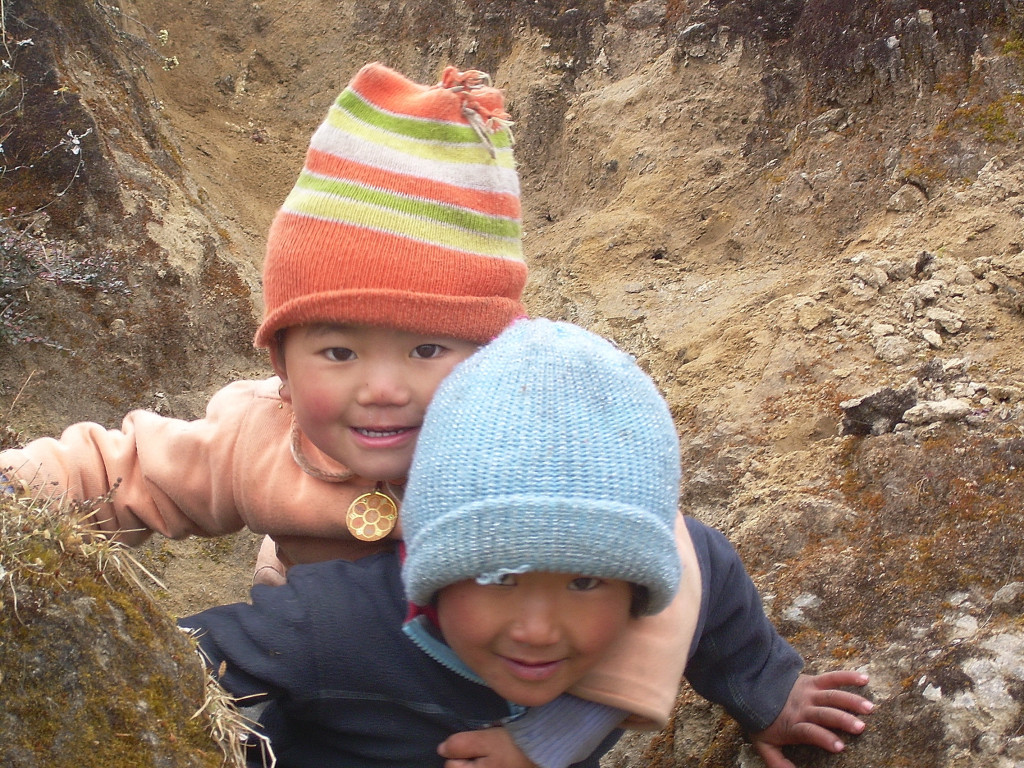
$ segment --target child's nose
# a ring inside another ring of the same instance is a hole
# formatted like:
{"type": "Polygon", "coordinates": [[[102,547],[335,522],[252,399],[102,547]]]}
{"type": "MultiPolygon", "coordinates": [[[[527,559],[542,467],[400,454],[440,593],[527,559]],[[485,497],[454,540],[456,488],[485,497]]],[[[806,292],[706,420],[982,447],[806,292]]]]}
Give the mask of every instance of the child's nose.
{"type": "Polygon", "coordinates": [[[513,640],[523,644],[535,646],[543,646],[555,644],[560,638],[560,630],[556,608],[552,602],[540,600],[523,601],[510,627],[510,635],[513,640]]]}
{"type": "Polygon", "coordinates": [[[364,406],[399,406],[406,405],[411,399],[411,388],[404,371],[397,367],[381,365],[368,370],[362,385],[357,392],[357,402],[364,406]]]}

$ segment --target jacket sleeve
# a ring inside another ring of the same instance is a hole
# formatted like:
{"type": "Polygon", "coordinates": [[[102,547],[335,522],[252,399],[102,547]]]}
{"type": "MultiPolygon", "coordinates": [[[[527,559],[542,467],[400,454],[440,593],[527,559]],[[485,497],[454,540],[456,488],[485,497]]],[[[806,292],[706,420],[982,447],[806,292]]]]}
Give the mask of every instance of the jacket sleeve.
{"type": "Polygon", "coordinates": [[[226,691],[249,706],[264,700],[284,697],[294,690],[313,689],[315,685],[314,673],[318,668],[313,650],[317,633],[308,618],[305,599],[289,583],[276,587],[258,585],[251,590],[252,603],[241,603],[216,607],[178,621],[179,626],[194,635],[205,665],[226,691]]]}
{"type": "Polygon", "coordinates": [[[593,753],[612,731],[616,730],[629,713],[610,707],[581,699],[569,694],[563,694],[549,703],[528,709],[523,716],[504,725],[519,749],[539,768],[563,768],[581,762],[593,753]]]}
{"type": "Polygon", "coordinates": [[[108,532],[118,532],[118,538],[128,544],[139,544],[154,530],[171,538],[182,538],[191,534],[216,535],[236,531],[243,526],[232,495],[233,463],[240,430],[259,387],[266,389],[269,383],[240,381],[225,387],[211,399],[204,418],[192,422],[168,418],[146,411],[133,411],[125,417],[119,430],[107,429],[95,423],[82,422],[66,429],[59,439],[43,438],[30,442],[24,448],[0,452],[0,471],[15,483],[47,498],[66,500],[108,499],[95,514],[97,527],[108,532]]]}
{"type": "MultiPolygon", "coordinates": [[[[389,651],[395,653],[394,636],[402,638],[402,648],[413,648],[402,635],[401,623],[405,605],[397,553],[387,551],[352,562],[342,560],[324,561],[294,568],[286,584],[278,586],[255,585],[250,591],[250,602],[215,607],[178,621],[178,626],[194,634],[207,666],[228,692],[237,698],[250,697],[246,705],[265,699],[319,700],[324,690],[337,690],[340,680],[371,697],[374,692],[366,681],[409,671],[407,664],[389,672],[389,651]]],[[[417,649],[411,651],[417,659],[422,655],[417,649]]]]}
{"type": "Polygon", "coordinates": [[[701,596],[701,575],[694,548],[682,516],[677,516],[676,536],[682,567],[682,578],[679,590],[670,605],[660,613],[635,620],[621,641],[611,649],[607,656],[578,683],[568,691],[575,696],[630,713],[623,726],[638,729],[660,729],[667,723],[677,697],[688,652],[698,618],[701,596]]]}
{"type": "Polygon", "coordinates": [[[685,675],[695,691],[705,698],[720,704],[749,732],[759,731],[769,726],[781,711],[803,666],[803,659],[778,633],[765,614],[759,595],[735,550],[723,534],[688,517],[686,521],[700,563],[704,584],[700,617],[685,675]]]}

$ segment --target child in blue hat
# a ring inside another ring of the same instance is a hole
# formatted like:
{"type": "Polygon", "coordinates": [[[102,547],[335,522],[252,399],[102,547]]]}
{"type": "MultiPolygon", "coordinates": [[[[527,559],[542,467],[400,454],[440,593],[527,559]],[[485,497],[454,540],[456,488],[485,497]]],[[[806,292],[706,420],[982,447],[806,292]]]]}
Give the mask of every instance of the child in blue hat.
{"type": "Polygon", "coordinates": [[[667,407],[653,383],[629,357],[595,335],[566,323],[523,319],[462,364],[442,383],[427,413],[415,455],[403,507],[404,553],[385,552],[362,559],[294,566],[284,587],[253,587],[252,603],[215,608],[180,622],[195,631],[204,655],[230,694],[264,706],[258,720],[281,766],[414,766],[467,764],[461,759],[491,753],[489,740],[512,736],[536,766],[595,766],[629,720],[634,693],[600,671],[641,618],[682,604],[686,676],[697,692],[723,705],[751,734],[758,751],[772,768],[789,765],[779,747],[804,742],[837,752],[844,747],[836,732],[860,733],[871,702],[839,687],[866,684],[866,676],[848,670],[815,676],[801,674],[802,659],[773,629],[734,550],[721,534],[677,513],[680,473],[677,435],[667,407]],[[525,712],[545,708],[546,729],[535,734],[525,712]]]}

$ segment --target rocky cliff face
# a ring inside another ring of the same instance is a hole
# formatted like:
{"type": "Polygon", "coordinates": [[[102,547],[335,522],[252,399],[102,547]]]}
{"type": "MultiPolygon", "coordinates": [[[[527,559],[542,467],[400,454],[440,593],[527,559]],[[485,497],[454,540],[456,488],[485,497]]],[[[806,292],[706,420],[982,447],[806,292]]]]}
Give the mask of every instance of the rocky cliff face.
{"type": "MultiPolygon", "coordinates": [[[[90,418],[114,425],[127,408],[140,405],[187,417],[198,413],[213,387],[266,365],[249,351],[263,238],[272,213],[295,180],[309,135],[349,76],[364,62],[379,59],[426,83],[448,62],[488,70],[510,96],[523,183],[532,312],[579,322],[616,340],[647,368],[671,402],[684,445],[684,510],[724,530],[737,545],[779,626],[817,671],[841,665],[868,670],[877,710],[842,757],[796,752],[800,765],[1023,765],[1024,559],[1021,555],[1024,244],[1021,133],[1024,123],[1024,9],[1018,1],[864,0],[561,2],[386,2],[138,0],[112,4],[39,0],[6,5],[2,196],[5,258],[48,267],[41,276],[0,277],[3,344],[1,404],[10,440],[56,431],[68,421],[90,418]]],[[[673,730],[628,741],[608,765],[755,765],[740,737],[717,710],[683,693],[673,730]]],[[[173,549],[174,573],[210,572],[208,550],[173,549]]],[[[246,562],[230,575],[236,588],[247,583],[246,562]]]]}

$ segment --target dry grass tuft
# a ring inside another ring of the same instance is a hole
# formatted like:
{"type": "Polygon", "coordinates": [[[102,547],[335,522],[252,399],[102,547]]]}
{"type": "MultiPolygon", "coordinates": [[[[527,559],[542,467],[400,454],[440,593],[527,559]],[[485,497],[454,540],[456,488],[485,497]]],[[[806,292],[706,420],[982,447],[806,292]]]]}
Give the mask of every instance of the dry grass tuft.
{"type": "MultiPolygon", "coordinates": [[[[120,601],[111,615],[123,616],[113,633],[136,632],[133,649],[148,648],[150,653],[166,654],[168,659],[144,659],[151,669],[142,673],[142,680],[151,680],[151,670],[166,662],[177,668],[193,670],[205,689],[195,691],[191,708],[179,709],[180,702],[165,702],[163,698],[180,699],[180,695],[160,682],[147,691],[150,709],[166,738],[163,749],[181,748],[182,754],[169,765],[207,765],[222,752],[221,766],[244,768],[247,748],[257,744],[268,768],[276,764],[271,748],[212,675],[199,672],[198,646],[159,609],[150,592],[152,584],[165,588],[158,578],[142,565],[129,548],[90,528],[90,520],[105,499],[79,504],[61,504],[51,499],[0,492],[0,618],[7,608],[7,640],[0,643],[0,655],[9,661],[23,656],[37,640],[39,627],[55,614],[67,616],[74,612],[66,607],[84,599],[94,606],[120,601]],[[206,734],[207,748],[200,739],[186,747],[184,733],[206,734]],[[168,632],[176,642],[170,644],[157,633],[168,632]],[[141,606],[142,613],[135,615],[133,605],[141,606]]],[[[3,679],[11,712],[40,710],[44,718],[49,691],[27,687],[13,671],[3,679]]],[[[84,652],[109,642],[110,621],[97,621],[83,639],[61,633],[61,643],[79,646],[84,652]]],[[[53,766],[64,765],[65,754],[54,751],[63,738],[57,728],[48,746],[38,747],[53,766]]],[[[129,662],[124,654],[114,653],[107,656],[124,663],[124,668],[103,677],[124,673],[130,681],[138,678],[137,658],[129,662]]],[[[89,690],[91,675],[83,672],[80,690],[71,695],[86,699],[91,696],[111,697],[110,689],[89,690]]],[[[122,706],[108,698],[97,702],[100,709],[122,706]]],[[[137,697],[139,685],[121,686],[137,697]]],[[[138,757],[135,747],[129,747],[124,757],[138,757]]],[[[0,764],[4,764],[5,749],[9,748],[0,748],[0,764]]]]}
{"type": "MultiPolygon", "coordinates": [[[[193,718],[204,716],[208,718],[212,735],[225,753],[227,764],[245,766],[247,749],[258,749],[261,755],[263,768],[275,768],[276,758],[269,740],[255,729],[255,723],[248,718],[237,709],[236,702],[220,685],[211,673],[207,680],[205,700],[202,707],[194,713],[193,718]]],[[[196,649],[201,656],[201,649],[196,649]]]]}
{"type": "Polygon", "coordinates": [[[111,569],[138,587],[148,598],[152,599],[148,584],[141,579],[143,575],[161,588],[166,589],[162,582],[139,562],[127,547],[102,532],[91,530],[90,520],[101,504],[108,502],[109,498],[55,505],[37,496],[3,495],[0,499],[0,582],[7,581],[16,609],[19,580],[27,580],[37,584],[48,582],[56,591],[67,588],[60,578],[60,570],[52,568],[56,545],[62,555],[83,558],[91,563],[111,588],[117,588],[107,576],[111,569]]]}

